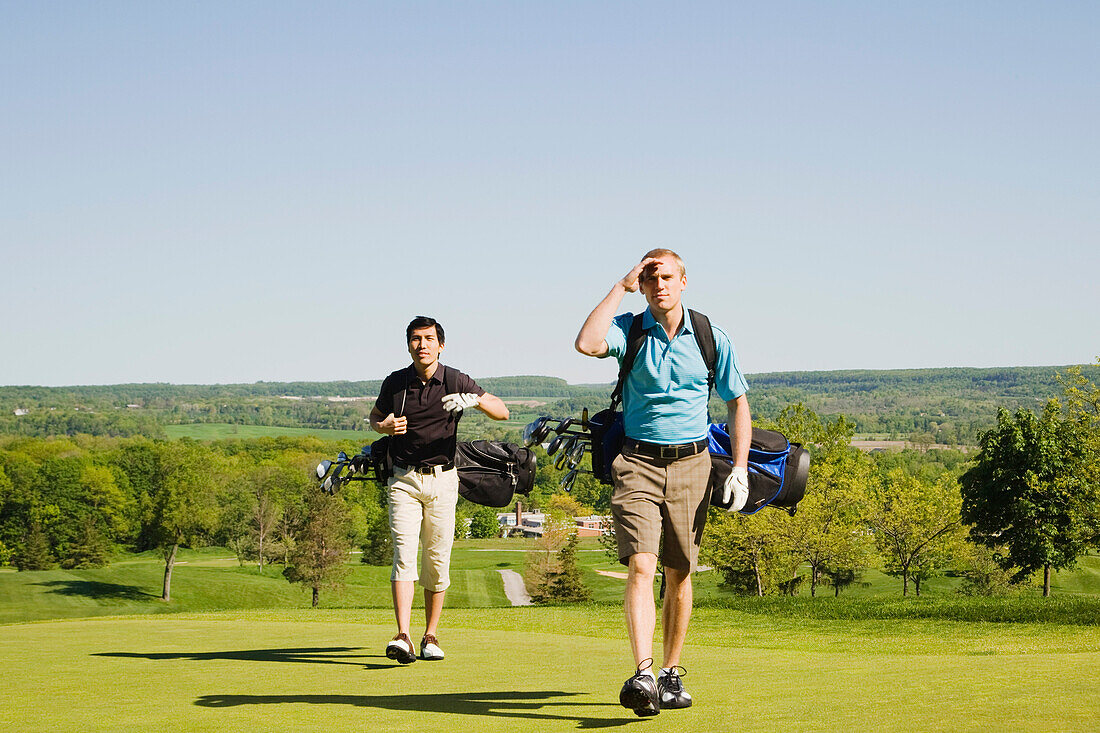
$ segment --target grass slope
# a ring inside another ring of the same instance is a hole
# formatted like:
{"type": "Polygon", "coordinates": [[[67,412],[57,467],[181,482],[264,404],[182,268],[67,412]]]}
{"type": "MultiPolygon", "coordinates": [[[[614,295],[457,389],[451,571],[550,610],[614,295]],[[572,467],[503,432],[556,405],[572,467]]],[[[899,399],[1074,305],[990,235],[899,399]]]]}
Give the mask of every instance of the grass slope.
{"type": "MultiPolygon", "coordinates": [[[[262,574],[252,565],[242,567],[224,547],[181,551],[173,576],[171,603],[159,601],[164,562],[156,552],[125,556],[103,569],[22,572],[0,570],[0,623],[106,615],[275,608],[305,608],[309,603],[309,592],[284,580],[281,565],[267,566],[262,574]]],[[[997,609],[1007,609],[1016,619],[1045,618],[1031,615],[1022,599],[960,599],[954,594],[958,578],[938,577],[922,585],[922,599],[901,599],[901,580],[867,569],[860,582],[834,600],[831,587],[820,587],[818,598],[810,599],[808,586],[795,599],[741,599],[719,587],[720,577],[712,570],[695,575],[696,604],[744,608],[767,607],[770,613],[802,615],[820,613],[848,618],[864,615],[892,617],[896,611],[883,611],[884,604],[913,601],[905,608],[929,608],[948,603],[950,610],[933,611],[970,619],[971,607],[975,618],[997,618],[997,609]]],[[[499,570],[523,571],[526,554],[534,546],[532,540],[458,540],[452,554],[452,585],[447,594],[447,608],[508,607],[499,570]]],[[[1057,608],[1055,620],[1072,620],[1093,608],[1100,614],[1100,555],[1083,556],[1076,571],[1054,574],[1054,599],[1040,602],[1039,608],[1057,608]],[[1083,605],[1073,606],[1069,600],[1079,597],[1083,605]]],[[[341,591],[322,591],[321,605],[326,608],[390,608],[389,568],[361,565],[353,555],[348,562],[349,574],[341,591]]],[[[597,603],[620,604],[623,591],[622,566],[607,557],[595,539],[581,540],[578,563],[597,603]]]]}

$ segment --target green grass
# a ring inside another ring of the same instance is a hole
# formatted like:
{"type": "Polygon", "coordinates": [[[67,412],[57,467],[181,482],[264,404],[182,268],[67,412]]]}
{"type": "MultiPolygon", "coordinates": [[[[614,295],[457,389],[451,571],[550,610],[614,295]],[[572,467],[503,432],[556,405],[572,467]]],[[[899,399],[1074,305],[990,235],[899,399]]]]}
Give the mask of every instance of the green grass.
{"type": "MultiPolygon", "coordinates": [[[[163,563],[156,553],[123,556],[106,569],[76,571],[0,572],[0,666],[14,672],[0,689],[0,725],[17,730],[130,730],[239,731],[272,730],[513,731],[524,725],[547,731],[633,726],[654,730],[742,731],[805,730],[1092,730],[1100,716],[1100,687],[1093,683],[1100,661],[1100,557],[1087,556],[1075,572],[1057,574],[1054,597],[964,598],[952,593],[953,578],[930,584],[922,598],[901,598],[899,580],[878,574],[842,597],[742,598],[719,589],[713,571],[696,576],[696,608],[683,660],[696,705],[643,721],[616,705],[618,688],[631,669],[621,606],[623,580],[597,573],[622,571],[591,539],[582,541],[578,561],[597,600],[587,605],[512,608],[504,597],[498,569],[521,570],[530,540],[472,540],[455,543],[452,580],[440,635],[449,656],[444,662],[397,667],[381,653],[393,631],[387,567],[368,567],[351,560],[345,591],[322,593],[322,608],[310,610],[308,592],[283,580],[278,565],[259,573],[220,548],[181,551],[170,605],[158,601],[163,563]]],[[[423,621],[416,611],[414,634],[423,621]]]]}
{"type": "Polygon", "coordinates": [[[366,445],[381,436],[371,431],[363,431],[311,428],[206,423],[170,425],[163,426],[168,437],[172,440],[186,437],[198,440],[217,440],[237,438],[250,438],[284,436],[314,436],[326,440],[352,441],[360,445],[366,445]]]}
{"type": "Polygon", "coordinates": [[[246,731],[259,730],[514,731],[523,727],[544,731],[623,727],[651,730],[743,731],[812,730],[1032,731],[1093,729],[1100,716],[1100,687],[1093,683],[1100,661],[1100,627],[1045,624],[978,624],[952,621],[820,622],[765,617],[709,607],[696,612],[683,660],[695,706],[642,721],[617,705],[617,691],[631,666],[619,608],[600,604],[580,607],[449,609],[440,635],[449,656],[445,661],[398,667],[381,654],[393,626],[388,609],[300,609],[84,619],[0,626],[0,665],[14,672],[0,691],[0,725],[17,730],[123,730],[246,731]]]}
{"type": "MultiPolygon", "coordinates": [[[[225,548],[181,549],[173,575],[171,603],[159,601],[164,562],[157,552],[120,556],[106,569],[56,570],[18,573],[10,569],[0,570],[0,623],[122,614],[152,614],[274,608],[303,608],[309,604],[309,592],[284,580],[281,565],[266,566],[262,575],[254,565],[240,566],[236,558],[225,548]]],[[[1100,555],[1083,556],[1076,571],[1054,574],[1054,598],[1035,598],[1036,589],[1014,598],[968,599],[953,593],[959,579],[942,577],[925,584],[920,598],[901,598],[901,581],[874,570],[865,571],[863,580],[834,599],[831,588],[821,587],[817,598],[810,598],[807,586],[796,598],[746,598],[735,596],[719,586],[719,575],[711,570],[694,576],[695,605],[737,610],[754,616],[835,619],[947,618],[976,621],[1055,621],[1063,623],[1088,623],[1087,618],[1100,619],[1100,555]]],[[[508,607],[499,570],[523,571],[526,553],[534,547],[533,540],[498,539],[457,541],[452,556],[452,584],[446,601],[449,608],[508,607]]],[[[361,565],[357,555],[350,557],[343,590],[321,592],[321,605],[326,608],[390,608],[389,568],[361,565]]],[[[624,580],[607,574],[622,574],[624,567],[607,557],[595,539],[583,539],[579,546],[578,563],[596,603],[621,604],[624,580]]]]}

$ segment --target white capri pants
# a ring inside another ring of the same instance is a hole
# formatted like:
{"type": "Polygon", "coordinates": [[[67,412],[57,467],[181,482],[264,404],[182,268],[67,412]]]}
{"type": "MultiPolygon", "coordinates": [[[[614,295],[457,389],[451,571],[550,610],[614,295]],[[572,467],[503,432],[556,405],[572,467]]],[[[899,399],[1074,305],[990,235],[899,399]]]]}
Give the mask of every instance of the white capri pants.
{"type": "Polygon", "coordinates": [[[414,471],[405,471],[395,466],[395,475],[388,482],[389,523],[394,550],[391,581],[419,581],[425,589],[435,592],[446,590],[450,586],[449,564],[455,529],[455,513],[459,484],[457,470],[453,469],[432,474],[421,474],[414,471]],[[418,540],[423,547],[419,577],[417,571],[417,558],[418,540]]]}

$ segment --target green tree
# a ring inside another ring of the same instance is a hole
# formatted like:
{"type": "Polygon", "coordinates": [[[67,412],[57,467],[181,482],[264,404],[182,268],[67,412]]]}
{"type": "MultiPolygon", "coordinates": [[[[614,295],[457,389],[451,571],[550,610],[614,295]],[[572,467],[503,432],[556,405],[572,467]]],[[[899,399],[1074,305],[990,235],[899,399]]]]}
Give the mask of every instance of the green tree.
{"type": "Polygon", "coordinates": [[[970,527],[970,539],[994,549],[1003,568],[1014,570],[1014,582],[1043,569],[1043,595],[1050,596],[1050,571],[1072,567],[1095,537],[1097,490],[1091,474],[1090,444],[1079,422],[1062,419],[1059,401],[1050,399],[1040,417],[1022,408],[1013,415],[1003,408],[998,411],[997,426],[981,435],[980,450],[974,466],[963,475],[963,519],[970,527]]]}
{"type": "Polygon", "coordinates": [[[284,575],[290,582],[303,585],[311,589],[313,607],[318,606],[320,590],[341,587],[343,579],[349,571],[347,557],[350,546],[351,518],[342,498],[315,490],[306,497],[306,515],[304,524],[296,539],[295,547],[290,554],[290,562],[284,570],[284,575]]]}
{"type": "Polygon", "coordinates": [[[21,571],[47,570],[52,568],[55,564],[51,553],[48,540],[40,522],[32,521],[27,529],[22,546],[14,555],[14,565],[21,571]]]}
{"type": "Polygon", "coordinates": [[[568,540],[569,526],[547,514],[542,530],[542,534],[534,540],[532,548],[525,555],[524,579],[527,590],[533,601],[540,603],[549,599],[549,587],[552,580],[561,570],[561,561],[560,552],[568,540]]]}
{"type": "Polygon", "coordinates": [[[161,600],[168,602],[171,596],[171,580],[179,545],[199,546],[218,526],[217,477],[220,473],[213,453],[197,442],[186,440],[159,444],[161,473],[150,487],[154,493],[150,496],[150,534],[165,560],[161,600]]]}
{"type": "MultiPolygon", "coordinates": [[[[800,404],[781,414],[778,425],[785,434],[793,435],[792,442],[814,442],[813,457],[805,496],[796,515],[782,523],[786,545],[810,566],[810,592],[815,597],[818,583],[827,572],[831,578],[844,579],[865,565],[872,555],[873,540],[865,530],[865,516],[868,510],[868,490],[876,478],[873,465],[865,455],[849,446],[855,425],[842,417],[824,425],[815,414],[800,404]]],[[[841,585],[833,584],[838,593],[841,585]]]]}
{"type": "Polygon", "coordinates": [[[867,521],[875,532],[876,543],[886,563],[886,572],[902,577],[904,595],[908,594],[909,582],[917,572],[925,579],[935,570],[937,558],[956,542],[960,534],[960,498],[957,482],[947,477],[932,481],[908,475],[898,469],[891,469],[872,491],[871,506],[867,521]]]}
{"type": "Polygon", "coordinates": [[[723,578],[722,585],[736,593],[761,596],[794,591],[797,586],[798,555],[790,547],[788,525],[791,518],[784,512],[765,509],[753,515],[733,514],[713,509],[707,524],[707,537],[701,548],[701,560],[716,569],[723,578]]]}
{"type": "Polygon", "coordinates": [[[591,600],[592,596],[591,590],[584,582],[583,577],[577,564],[577,548],[579,540],[577,535],[574,531],[559,552],[558,571],[548,578],[545,600],[570,603],[581,602],[591,600]]]}
{"type": "Polygon", "coordinates": [[[485,539],[499,536],[500,532],[500,527],[497,516],[497,510],[492,507],[481,507],[472,514],[469,530],[470,537],[476,539],[485,539]]]}

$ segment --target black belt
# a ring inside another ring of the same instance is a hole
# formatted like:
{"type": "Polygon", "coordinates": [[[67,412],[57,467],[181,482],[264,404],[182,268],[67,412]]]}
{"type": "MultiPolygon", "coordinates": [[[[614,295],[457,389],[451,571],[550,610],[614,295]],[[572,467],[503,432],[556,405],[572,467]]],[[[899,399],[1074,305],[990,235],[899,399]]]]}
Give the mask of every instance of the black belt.
{"type": "Polygon", "coordinates": [[[651,457],[663,459],[675,460],[698,454],[707,449],[709,442],[705,439],[689,443],[668,445],[652,443],[626,438],[624,442],[624,447],[632,451],[651,457]]]}
{"type": "Polygon", "coordinates": [[[396,463],[394,467],[399,470],[405,472],[412,472],[424,475],[431,475],[438,472],[441,473],[455,468],[455,464],[451,461],[446,464],[433,466],[403,466],[396,463]]]}

